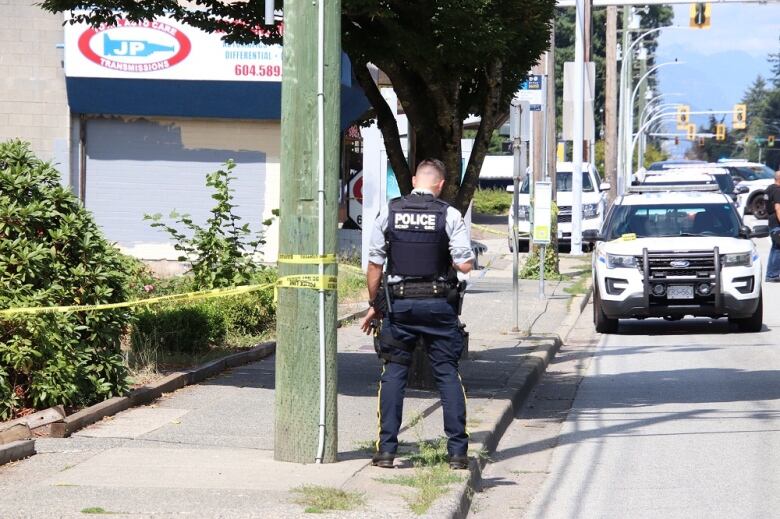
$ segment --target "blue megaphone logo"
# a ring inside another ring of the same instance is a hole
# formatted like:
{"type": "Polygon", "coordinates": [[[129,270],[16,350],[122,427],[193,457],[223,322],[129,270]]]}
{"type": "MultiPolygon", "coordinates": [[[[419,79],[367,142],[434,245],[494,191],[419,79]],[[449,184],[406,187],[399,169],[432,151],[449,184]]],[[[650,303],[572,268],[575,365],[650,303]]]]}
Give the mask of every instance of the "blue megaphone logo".
{"type": "Polygon", "coordinates": [[[143,40],[112,40],[108,34],[104,34],[103,43],[104,56],[135,57],[145,57],[157,52],[174,52],[175,48],[171,46],[162,45],[143,40]]]}

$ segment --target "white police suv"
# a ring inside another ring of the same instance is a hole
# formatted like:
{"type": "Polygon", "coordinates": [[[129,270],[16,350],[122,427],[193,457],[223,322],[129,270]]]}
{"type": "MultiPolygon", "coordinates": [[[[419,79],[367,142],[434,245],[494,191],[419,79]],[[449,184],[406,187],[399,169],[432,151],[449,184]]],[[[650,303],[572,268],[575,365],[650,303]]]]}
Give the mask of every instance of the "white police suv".
{"type": "Polygon", "coordinates": [[[716,191],[716,186],[678,186],[673,190],[665,186],[633,186],[628,194],[617,198],[611,208],[600,231],[586,231],[582,238],[595,244],[593,259],[594,293],[594,321],[597,331],[603,333],[617,333],[619,319],[657,317],[675,320],[688,316],[726,317],[743,332],[758,332],[762,327],[762,268],[758,254],[751,238],[767,237],[768,226],[757,226],[751,229],[743,225],[729,197],[716,191]]]}

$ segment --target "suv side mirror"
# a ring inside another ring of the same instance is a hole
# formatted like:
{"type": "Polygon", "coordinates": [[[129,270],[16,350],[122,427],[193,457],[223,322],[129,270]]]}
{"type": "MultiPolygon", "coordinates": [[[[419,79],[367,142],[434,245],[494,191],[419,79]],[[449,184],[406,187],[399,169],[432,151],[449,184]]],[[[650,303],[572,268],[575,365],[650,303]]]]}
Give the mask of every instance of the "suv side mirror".
{"type": "Polygon", "coordinates": [[[740,194],[744,194],[749,192],[749,187],[744,185],[736,185],[734,188],[734,193],[738,195],[740,194]]]}
{"type": "Polygon", "coordinates": [[[753,227],[750,233],[750,238],[764,238],[769,236],[769,226],[765,225],[758,225],[753,227]]]}
{"type": "Polygon", "coordinates": [[[604,241],[604,238],[598,230],[593,229],[589,229],[582,232],[582,241],[590,244],[594,244],[599,241],[604,241]]]}
{"type": "Polygon", "coordinates": [[[609,191],[611,188],[611,184],[608,182],[602,182],[599,186],[599,190],[602,191],[609,191]]]}

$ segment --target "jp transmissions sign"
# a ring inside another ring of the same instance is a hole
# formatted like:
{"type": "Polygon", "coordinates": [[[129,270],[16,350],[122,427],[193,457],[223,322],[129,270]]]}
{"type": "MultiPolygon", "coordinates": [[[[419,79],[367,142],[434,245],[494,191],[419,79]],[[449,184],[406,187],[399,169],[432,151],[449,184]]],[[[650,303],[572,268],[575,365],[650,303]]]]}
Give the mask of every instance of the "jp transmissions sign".
{"type": "Polygon", "coordinates": [[[225,44],[218,33],[210,34],[165,17],[161,17],[152,21],[136,22],[125,19],[119,19],[116,25],[93,28],[85,24],[65,24],[65,74],[69,77],[230,81],[257,81],[280,82],[282,75],[282,49],[280,45],[249,44],[225,44]]]}

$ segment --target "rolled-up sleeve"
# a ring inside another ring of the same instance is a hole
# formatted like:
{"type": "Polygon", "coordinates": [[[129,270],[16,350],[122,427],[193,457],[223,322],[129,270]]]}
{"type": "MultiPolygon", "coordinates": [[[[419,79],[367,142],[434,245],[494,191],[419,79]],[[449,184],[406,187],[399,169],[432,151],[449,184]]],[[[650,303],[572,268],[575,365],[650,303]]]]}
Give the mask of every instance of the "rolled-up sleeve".
{"type": "Polygon", "coordinates": [[[475,258],[471,245],[469,233],[462,216],[457,209],[450,207],[447,212],[447,223],[446,228],[450,241],[450,252],[453,262],[458,265],[474,260],[475,258]]]}
{"type": "Polygon", "coordinates": [[[384,265],[386,258],[386,247],[385,232],[387,228],[387,223],[388,219],[387,212],[387,207],[383,207],[374,222],[369,247],[368,262],[378,265],[384,265]]]}

